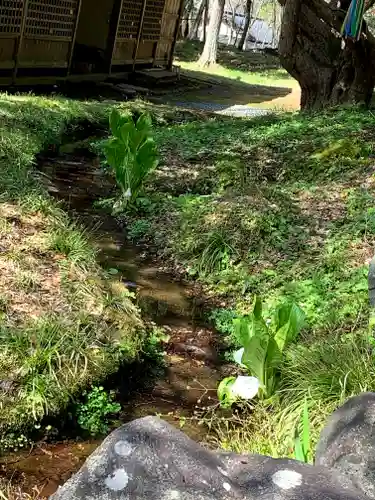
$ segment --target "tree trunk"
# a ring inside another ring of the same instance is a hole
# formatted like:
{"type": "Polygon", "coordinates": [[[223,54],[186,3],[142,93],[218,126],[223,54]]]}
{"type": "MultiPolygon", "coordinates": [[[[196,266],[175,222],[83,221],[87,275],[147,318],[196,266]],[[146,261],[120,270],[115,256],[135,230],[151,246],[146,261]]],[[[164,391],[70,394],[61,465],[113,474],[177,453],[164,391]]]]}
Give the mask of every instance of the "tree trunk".
{"type": "Polygon", "coordinates": [[[185,2],[184,9],[184,13],[181,25],[182,37],[186,39],[189,38],[190,28],[191,15],[194,8],[194,1],[192,0],[188,0],[186,1],[185,2]]]}
{"type": "Polygon", "coordinates": [[[217,55],[218,39],[224,10],[225,0],[213,0],[212,5],[211,14],[208,27],[205,45],[201,56],[198,62],[199,66],[206,67],[216,63],[217,55]]]}
{"type": "Polygon", "coordinates": [[[209,0],[205,0],[204,20],[203,33],[203,41],[204,45],[206,43],[207,35],[207,28],[209,21],[209,6],[210,8],[209,0]]]}
{"type": "Polygon", "coordinates": [[[201,0],[197,14],[197,15],[192,26],[191,31],[189,35],[189,39],[192,40],[197,40],[198,36],[199,28],[202,22],[205,8],[205,0],[201,0]]]}
{"type": "Polygon", "coordinates": [[[324,0],[278,0],[284,7],[280,36],[279,50],[281,62],[286,70],[299,82],[302,91],[301,102],[301,109],[319,109],[345,103],[357,103],[369,105],[372,97],[375,80],[375,43],[374,39],[364,25],[364,31],[359,41],[346,40],[344,45],[340,35],[340,31],[350,0],[341,0],[341,11],[337,7],[337,0],[332,0],[328,2],[324,0]]]}
{"type": "Polygon", "coordinates": [[[240,50],[244,50],[245,47],[246,49],[246,44],[251,18],[252,0],[246,0],[246,6],[245,21],[243,29],[243,32],[239,42],[238,47],[240,50]]]}

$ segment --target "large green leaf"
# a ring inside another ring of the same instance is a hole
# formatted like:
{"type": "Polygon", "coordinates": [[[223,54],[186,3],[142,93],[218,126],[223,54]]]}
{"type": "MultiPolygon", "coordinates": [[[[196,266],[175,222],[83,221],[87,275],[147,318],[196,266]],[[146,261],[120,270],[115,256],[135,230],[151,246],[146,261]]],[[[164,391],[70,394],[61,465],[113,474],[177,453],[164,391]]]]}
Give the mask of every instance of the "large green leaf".
{"type": "Polygon", "coordinates": [[[290,328],[290,324],[289,322],[286,324],[278,329],[274,337],[274,340],[277,345],[279,353],[283,353],[288,342],[290,328]]]}
{"type": "Polygon", "coordinates": [[[298,335],[304,324],[305,320],[305,313],[297,304],[293,303],[286,304],[279,306],[276,312],[276,331],[285,325],[285,324],[290,323],[292,328],[296,332],[295,335],[298,335]]]}
{"type": "Polygon", "coordinates": [[[295,340],[303,326],[305,319],[305,315],[301,308],[300,308],[295,304],[289,304],[281,307],[278,311],[278,317],[277,330],[274,337],[279,349],[281,353],[283,353],[287,345],[295,340]]]}
{"type": "Polygon", "coordinates": [[[256,296],[253,305],[253,313],[254,317],[258,320],[262,320],[262,302],[260,296],[256,296]]]}
{"type": "Polygon", "coordinates": [[[127,122],[122,125],[120,129],[120,134],[123,145],[126,148],[130,148],[130,145],[132,136],[132,132],[134,128],[134,124],[130,122],[127,122]]]}
{"type": "Polygon", "coordinates": [[[241,346],[245,346],[249,341],[254,334],[253,326],[253,322],[250,316],[246,315],[233,320],[234,332],[235,337],[241,346]]]}
{"type": "Polygon", "coordinates": [[[228,377],[223,379],[220,383],[217,390],[217,393],[219,401],[222,407],[227,408],[228,408],[233,404],[235,400],[232,395],[231,388],[235,382],[236,378],[232,376],[233,377],[228,377]]]}
{"type": "Polygon", "coordinates": [[[280,368],[282,361],[282,352],[279,347],[278,343],[276,342],[275,338],[271,337],[270,338],[268,345],[267,359],[268,365],[271,369],[276,370],[280,368]]]}
{"type": "Polygon", "coordinates": [[[138,131],[149,134],[151,130],[152,126],[152,121],[150,115],[146,113],[143,113],[138,119],[136,123],[136,127],[138,131]]]}
{"type": "Polygon", "coordinates": [[[137,161],[142,167],[142,172],[148,173],[155,169],[158,163],[158,156],[155,143],[153,139],[149,138],[142,143],[139,148],[137,154],[137,161]]]}
{"type": "Polygon", "coordinates": [[[121,135],[120,131],[122,126],[127,123],[128,123],[133,120],[129,114],[122,114],[115,108],[113,108],[112,112],[111,112],[109,121],[110,123],[110,128],[113,136],[119,138],[121,135]]]}
{"type": "Polygon", "coordinates": [[[245,349],[242,359],[242,363],[247,367],[251,374],[257,378],[262,386],[265,386],[266,378],[265,374],[269,337],[268,331],[259,329],[244,347],[245,349]]]}
{"type": "Polygon", "coordinates": [[[294,341],[300,332],[304,325],[306,316],[304,312],[297,304],[293,304],[291,308],[289,320],[290,326],[289,341],[294,341]]]}

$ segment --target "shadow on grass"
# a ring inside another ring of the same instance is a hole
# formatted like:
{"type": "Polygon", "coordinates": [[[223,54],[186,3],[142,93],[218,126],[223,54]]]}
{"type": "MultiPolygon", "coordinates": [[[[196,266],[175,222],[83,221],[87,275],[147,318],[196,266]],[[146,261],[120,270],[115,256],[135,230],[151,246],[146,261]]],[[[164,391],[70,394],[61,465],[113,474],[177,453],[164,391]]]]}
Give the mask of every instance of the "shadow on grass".
{"type": "Polygon", "coordinates": [[[272,101],[276,99],[286,97],[292,93],[292,88],[271,86],[246,83],[223,76],[211,75],[203,72],[183,69],[183,74],[189,78],[207,82],[208,88],[187,91],[182,94],[172,94],[165,97],[165,101],[172,104],[195,103],[211,103],[218,106],[212,106],[211,111],[223,110],[232,105],[241,105],[258,104],[272,101]]]}

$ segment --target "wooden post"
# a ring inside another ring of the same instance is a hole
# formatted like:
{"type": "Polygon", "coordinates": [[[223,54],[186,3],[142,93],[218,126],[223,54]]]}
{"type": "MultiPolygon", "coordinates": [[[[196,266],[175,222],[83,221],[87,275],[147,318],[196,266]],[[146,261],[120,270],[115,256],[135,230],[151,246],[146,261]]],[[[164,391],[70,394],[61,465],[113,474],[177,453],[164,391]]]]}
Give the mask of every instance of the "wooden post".
{"type": "Polygon", "coordinates": [[[15,55],[15,63],[13,73],[12,83],[15,84],[18,70],[20,54],[23,42],[25,29],[28,10],[29,0],[24,0],[24,6],[22,14],[20,31],[20,35],[18,41],[17,47],[15,55]]]}
{"type": "Polygon", "coordinates": [[[70,75],[73,58],[74,51],[79,21],[82,4],[82,0],[78,0],[76,18],[73,35],[71,43],[71,47],[69,57],[67,76],[69,76],[70,75]]]}
{"type": "Polygon", "coordinates": [[[184,9],[184,0],[180,0],[180,6],[178,14],[178,19],[177,17],[173,41],[171,46],[171,50],[167,67],[168,70],[171,70],[173,65],[173,57],[175,48],[177,41],[180,26],[184,9]]]}
{"type": "Polygon", "coordinates": [[[136,61],[142,34],[146,7],[147,5],[147,0],[143,0],[142,12],[141,13],[140,22],[138,28],[136,45],[133,54],[133,73],[135,70],[136,61]]]}
{"type": "Polygon", "coordinates": [[[115,4],[112,13],[110,22],[109,33],[107,43],[107,53],[106,57],[108,61],[109,65],[108,70],[108,74],[111,75],[112,67],[112,63],[114,55],[115,47],[118,35],[118,33],[121,17],[124,0],[118,0],[115,4]]]}

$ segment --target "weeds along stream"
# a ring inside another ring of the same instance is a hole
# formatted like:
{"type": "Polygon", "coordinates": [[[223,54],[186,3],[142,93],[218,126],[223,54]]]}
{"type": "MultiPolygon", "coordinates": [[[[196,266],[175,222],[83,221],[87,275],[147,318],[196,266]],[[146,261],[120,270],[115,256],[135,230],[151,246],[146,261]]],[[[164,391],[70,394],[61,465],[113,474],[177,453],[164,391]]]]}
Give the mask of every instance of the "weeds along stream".
{"type": "MultiPolygon", "coordinates": [[[[189,436],[197,441],[205,441],[207,437],[207,426],[197,424],[203,408],[215,405],[217,384],[222,378],[232,371],[231,367],[222,364],[219,353],[220,347],[215,332],[204,323],[201,300],[190,285],[168,271],[160,261],[150,259],[145,251],[132,245],[126,237],[126,231],[113,217],[94,207],[94,202],[110,193],[114,187],[101,168],[96,157],[75,152],[63,156],[53,155],[39,157],[39,172],[48,191],[70,211],[73,217],[84,227],[97,250],[97,259],[112,278],[114,288],[132,291],[144,318],[152,324],[153,333],[150,349],[141,356],[142,362],[125,367],[105,382],[104,387],[115,392],[117,401],[122,405],[116,425],[144,416],[157,414],[184,430],[189,436]]],[[[2,475],[31,493],[35,487],[43,498],[49,496],[76,471],[102,440],[87,439],[76,429],[68,429],[66,436],[63,429],[54,442],[43,442],[35,445],[31,452],[9,455],[1,460],[2,475]]]]}

